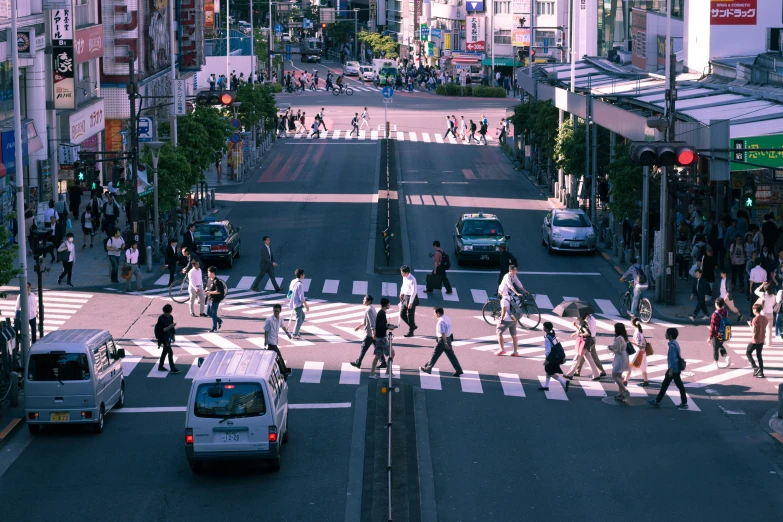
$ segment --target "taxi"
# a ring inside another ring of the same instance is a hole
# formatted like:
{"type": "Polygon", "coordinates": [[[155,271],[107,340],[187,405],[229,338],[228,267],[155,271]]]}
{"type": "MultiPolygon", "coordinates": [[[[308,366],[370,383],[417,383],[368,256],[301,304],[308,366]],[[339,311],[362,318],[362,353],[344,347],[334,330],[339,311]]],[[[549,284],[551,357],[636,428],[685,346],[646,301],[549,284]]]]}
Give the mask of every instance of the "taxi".
{"type": "Polygon", "coordinates": [[[500,255],[499,247],[507,244],[511,237],[510,235],[504,235],[504,229],[496,215],[484,213],[480,211],[476,213],[463,214],[456,223],[453,235],[455,256],[459,265],[466,261],[488,261],[498,264],[500,255]]]}
{"type": "Polygon", "coordinates": [[[232,268],[234,259],[241,256],[241,240],[239,232],[241,227],[235,226],[226,220],[219,221],[212,217],[208,217],[204,220],[195,222],[195,228],[194,237],[196,245],[196,252],[199,258],[203,260],[205,267],[221,262],[225,263],[228,268],[232,268]]]}

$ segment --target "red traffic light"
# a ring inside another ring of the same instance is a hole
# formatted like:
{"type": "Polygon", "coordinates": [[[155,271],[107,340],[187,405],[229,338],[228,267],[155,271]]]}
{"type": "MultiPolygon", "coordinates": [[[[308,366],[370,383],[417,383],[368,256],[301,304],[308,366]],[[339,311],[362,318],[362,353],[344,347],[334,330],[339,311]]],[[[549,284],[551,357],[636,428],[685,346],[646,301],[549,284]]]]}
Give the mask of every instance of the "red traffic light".
{"type": "Polygon", "coordinates": [[[629,152],[632,159],[635,164],[641,166],[656,166],[660,167],[675,166],[687,166],[693,164],[697,158],[697,154],[695,148],[683,142],[632,142],[629,148],[629,152]]]}
{"type": "Polygon", "coordinates": [[[686,166],[694,163],[697,157],[696,153],[694,149],[690,147],[679,147],[677,150],[677,164],[682,166],[686,166]]]}

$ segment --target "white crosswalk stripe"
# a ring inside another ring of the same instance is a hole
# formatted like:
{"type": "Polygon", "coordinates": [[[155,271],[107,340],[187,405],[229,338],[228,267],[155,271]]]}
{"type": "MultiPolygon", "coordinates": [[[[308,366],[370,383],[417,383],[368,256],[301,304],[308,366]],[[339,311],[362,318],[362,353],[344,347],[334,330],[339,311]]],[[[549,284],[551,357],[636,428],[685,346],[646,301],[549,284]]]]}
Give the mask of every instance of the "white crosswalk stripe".
{"type": "MultiPolygon", "coordinates": [[[[42,300],[44,308],[44,317],[43,328],[45,334],[56,330],[67,325],[69,319],[93,298],[93,294],[77,292],[70,292],[44,289],[42,300]]],[[[18,292],[8,292],[8,298],[0,301],[0,312],[3,316],[14,318],[16,311],[16,299],[19,295],[18,292]]]]}
{"type": "Polygon", "coordinates": [[[353,281],[352,286],[352,295],[366,295],[368,290],[368,281],[353,281]]]}
{"type": "Polygon", "coordinates": [[[506,373],[498,373],[499,378],[503,389],[504,395],[519,397],[526,397],[524,389],[520,380],[518,374],[506,373]]]}
{"type": "Polygon", "coordinates": [[[305,361],[302,373],[300,380],[301,383],[320,383],[324,365],[324,362],[305,361]]]}
{"type": "Polygon", "coordinates": [[[471,289],[471,293],[474,303],[480,304],[484,305],[483,304],[487,301],[488,297],[486,290],[481,289],[471,289]]]}

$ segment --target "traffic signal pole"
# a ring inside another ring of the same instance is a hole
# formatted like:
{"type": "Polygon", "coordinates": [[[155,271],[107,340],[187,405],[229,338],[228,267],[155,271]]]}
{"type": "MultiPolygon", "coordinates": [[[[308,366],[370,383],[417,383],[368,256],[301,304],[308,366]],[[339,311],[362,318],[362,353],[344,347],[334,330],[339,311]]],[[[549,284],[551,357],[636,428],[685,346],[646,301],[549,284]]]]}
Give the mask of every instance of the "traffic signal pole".
{"type": "Polygon", "coordinates": [[[135,235],[138,216],[138,182],[137,178],[138,172],[138,138],[136,104],[137,92],[138,87],[136,83],[134,62],[135,58],[133,51],[130,51],[129,58],[129,81],[127,88],[130,104],[130,145],[131,171],[128,177],[131,183],[131,221],[134,233],[135,235]]]}
{"type": "MultiPolygon", "coordinates": [[[[674,221],[670,208],[668,187],[669,167],[661,167],[660,219],[661,245],[662,249],[661,256],[662,267],[661,274],[661,292],[658,299],[670,305],[675,304],[676,283],[674,261],[674,239],[673,235],[674,221]]],[[[668,118],[667,139],[672,142],[676,139],[675,121],[676,123],[675,111],[676,91],[675,87],[676,67],[676,57],[672,55],[671,40],[671,2],[667,2],[666,25],[666,40],[665,44],[666,60],[665,68],[666,84],[665,98],[666,108],[665,118],[668,118]]]]}

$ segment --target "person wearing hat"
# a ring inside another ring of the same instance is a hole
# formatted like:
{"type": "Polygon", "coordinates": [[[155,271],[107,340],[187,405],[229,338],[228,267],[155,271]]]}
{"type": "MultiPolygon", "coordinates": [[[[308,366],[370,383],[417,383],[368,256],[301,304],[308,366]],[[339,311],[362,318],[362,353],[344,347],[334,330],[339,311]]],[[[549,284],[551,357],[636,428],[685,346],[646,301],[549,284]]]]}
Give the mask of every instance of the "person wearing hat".
{"type": "Polygon", "coordinates": [[[715,282],[716,258],[712,246],[707,245],[705,255],[701,258],[702,279],[709,284],[710,291],[710,295],[712,295],[712,288],[715,282]]]}

